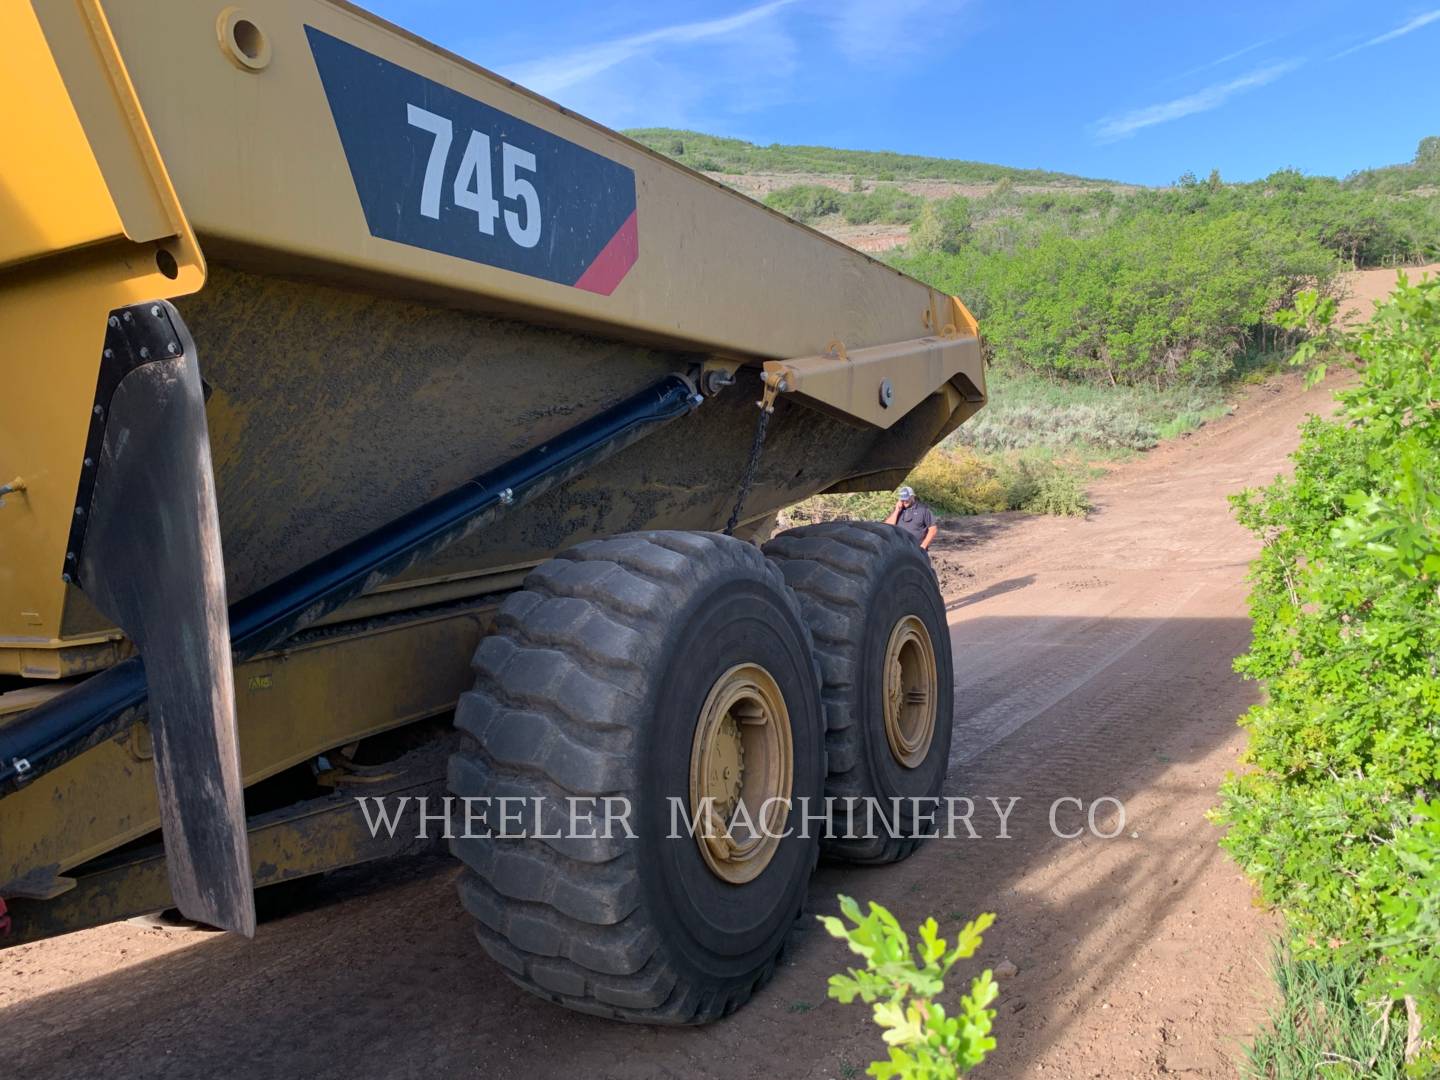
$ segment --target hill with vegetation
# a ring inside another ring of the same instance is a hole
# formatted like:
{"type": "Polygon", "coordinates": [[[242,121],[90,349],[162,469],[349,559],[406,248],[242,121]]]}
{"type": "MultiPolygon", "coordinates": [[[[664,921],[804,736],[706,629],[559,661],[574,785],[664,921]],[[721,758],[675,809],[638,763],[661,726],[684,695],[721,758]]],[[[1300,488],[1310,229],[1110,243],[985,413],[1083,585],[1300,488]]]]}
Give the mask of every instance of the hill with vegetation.
{"type": "Polygon", "coordinates": [[[698,171],[741,174],[762,172],[831,175],[887,181],[929,179],[963,183],[994,183],[1006,179],[1023,184],[1100,184],[1107,183],[1046,170],[1018,168],[970,161],[877,151],[846,150],[828,147],[772,144],[764,147],[738,139],[719,137],[692,131],[664,128],[627,129],[623,134],[698,171]]]}
{"type": "Polygon", "coordinates": [[[1430,136],[1420,141],[1414,159],[1408,163],[1360,171],[1348,178],[1348,182],[1356,186],[1391,194],[1417,193],[1427,188],[1432,195],[1440,190],[1440,136],[1430,136]]]}
{"type": "Polygon", "coordinates": [[[1146,385],[1154,388],[1218,386],[1267,364],[1294,344],[1294,335],[1275,320],[1303,288],[1336,293],[1343,270],[1420,264],[1440,259],[1440,136],[1422,140],[1412,161],[1336,179],[1282,169],[1259,181],[1232,183],[1213,171],[1203,180],[1188,172],[1169,188],[1124,187],[1053,172],[900,154],[750,143],[673,129],[643,129],[629,134],[694,168],[721,174],[774,209],[848,240],[847,228],[888,225],[889,261],[908,273],[963,298],[981,320],[989,357],[1000,371],[1115,386],[1146,385]],[[734,174],[768,171],[770,186],[756,190],[734,174]],[[967,185],[963,195],[944,185],[967,185]]]}
{"type": "MultiPolygon", "coordinates": [[[[879,179],[878,156],[819,150],[787,157],[794,148],[776,147],[766,160],[872,171],[835,174],[813,172],[760,195],[766,205],[848,241],[860,230],[887,231],[893,247],[882,256],[898,268],[964,300],[980,319],[994,400],[978,418],[956,431],[944,452],[967,467],[962,484],[934,484],[935,459],[913,478],[933,502],[953,512],[1035,506],[1033,474],[1052,472],[1057,460],[1085,468],[1097,458],[1138,451],[1216,416],[1234,384],[1267,377],[1290,353],[1302,335],[1281,316],[1303,289],[1338,297],[1351,269],[1419,265],[1440,259],[1440,138],[1423,139],[1412,162],[1360,172],[1342,180],[1282,170],[1253,182],[1228,183],[1215,171],[1203,179],[1187,173],[1167,189],[1077,184],[1062,174],[1031,172],[1024,178],[1053,177],[1052,185],[1025,184],[1011,174],[956,195],[917,179],[919,172],[976,178],[972,163],[927,164],[905,179],[879,179]],[[975,492],[993,489],[993,498],[976,502],[975,492]],[[977,483],[979,468],[998,483],[977,483]]],[[[703,146],[687,133],[673,133],[689,148],[703,146]]],[[[844,505],[840,511],[865,512],[875,508],[844,505]]]]}

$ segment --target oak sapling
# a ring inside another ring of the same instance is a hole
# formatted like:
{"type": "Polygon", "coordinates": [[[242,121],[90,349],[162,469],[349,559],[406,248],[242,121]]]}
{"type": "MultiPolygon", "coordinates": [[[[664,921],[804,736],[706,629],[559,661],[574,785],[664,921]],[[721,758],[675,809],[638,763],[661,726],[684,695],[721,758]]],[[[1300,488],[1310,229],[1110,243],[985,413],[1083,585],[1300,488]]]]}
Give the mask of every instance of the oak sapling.
{"type": "Polygon", "coordinates": [[[890,911],[873,901],[863,916],[855,899],[840,895],[840,910],[852,927],[834,915],[818,917],[830,935],[846,941],[851,951],[865,959],[864,969],[851,968],[829,979],[828,996],[846,1005],[858,997],[872,1007],[874,1022],[883,1029],[883,1039],[889,1047],[889,1059],[872,1062],[866,1073],[878,1080],[941,1080],[958,1076],[978,1065],[997,1044],[990,1034],[995,1011],[988,1008],[1000,990],[988,969],[972,980],[969,993],[960,996],[956,1013],[950,1016],[938,999],[944,994],[944,979],[958,960],[971,957],[982,943],[982,933],[994,922],[994,914],[983,914],[961,928],[953,950],[939,934],[935,918],[927,918],[919,927],[915,947],[890,911]]]}

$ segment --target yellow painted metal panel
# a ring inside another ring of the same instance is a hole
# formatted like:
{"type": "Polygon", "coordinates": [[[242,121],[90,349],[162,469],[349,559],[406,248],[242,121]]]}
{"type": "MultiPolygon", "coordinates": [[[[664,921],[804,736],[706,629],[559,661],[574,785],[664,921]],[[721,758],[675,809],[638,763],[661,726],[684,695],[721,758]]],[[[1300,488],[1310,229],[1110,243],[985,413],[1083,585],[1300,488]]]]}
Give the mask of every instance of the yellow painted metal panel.
{"type": "Polygon", "coordinates": [[[191,0],[151,0],[145,4],[106,3],[116,37],[188,216],[212,258],[237,261],[251,269],[316,272],[414,296],[446,294],[449,301],[557,322],[615,326],[627,337],[657,340],[754,357],[781,358],[819,354],[835,339],[852,349],[907,340],[945,329],[932,323],[936,312],[950,311],[950,299],[863,255],[477,67],[346,5],[316,0],[248,0],[239,7],[266,40],[270,61],[259,71],[236,64],[217,41],[216,20],[222,5],[191,0]],[[606,296],[371,236],[306,35],[308,25],[635,170],[640,258],[611,295],[606,296]]]}
{"type": "Polygon", "coordinates": [[[766,362],[764,366],[768,382],[817,406],[882,429],[890,427],[946,382],[962,372],[979,393],[984,391],[983,364],[974,338],[931,337],[851,351],[838,347],[820,356],[766,362]]]}
{"type": "Polygon", "coordinates": [[[0,175],[0,266],[113,238],[124,232],[120,218],[35,14],[27,3],[11,2],[0,6],[0,38],[7,43],[6,58],[0,69],[0,144],[5,147],[5,166],[0,175]]]}
{"type": "MultiPolygon", "coordinates": [[[[235,678],[242,773],[247,786],[325,750],[450,709],[471,680],[469,661],[489,616],[489,609],[476,608],[266,655],[236,667],[235,678]]],[[[138,725],[49,772],[3,799],[4,828],[0,828],[0,884],[46,867],[59,873],[159,827],[152,759],[145,727],[138,725]]]]}
{"type": "MultiPolygon", "coordinates": [[[[61,577],[108,314],[118,306],[194,292],[204,283],[205,265],[168,179],[103,15],[92,0],[77,4],[47,4],[34,10],[16,1],[3,6],[5,21],[33,51],[12,56],[5,75],[33,76],[41,94],[40,109],[55,122],[60,163],[78,170],[71,184],[57,178],[49,188],[31,166],[6,157],[2,183],[24,202],[0,207],[0,225],[14,221],[22,240],[5,250],[13,265],[0,273],[0,339],[5,365],[5,391],[0,396],[0,473],[23,480],[24,490],[8,496],[0,510],[0,637],[8,647],[51,648],[60,636],[66,587],[61,577]],[[83,137],[96,152],[88,160],[74,140],[83,137]]],[[[37,140],[29,151],[41,154],[52,145],[42,132],[17,130],[37,140]]],[[[6,107],[0,114],[8,117],[26,110],[6,107]]]]}

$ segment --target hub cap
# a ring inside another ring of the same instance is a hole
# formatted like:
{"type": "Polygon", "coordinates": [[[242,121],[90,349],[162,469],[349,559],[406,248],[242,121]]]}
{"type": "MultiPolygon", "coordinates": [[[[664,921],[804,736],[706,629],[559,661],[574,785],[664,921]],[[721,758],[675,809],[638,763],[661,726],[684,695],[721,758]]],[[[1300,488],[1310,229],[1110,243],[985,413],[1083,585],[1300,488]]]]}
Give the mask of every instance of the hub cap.
{"type": "Polygon", "coordinates": [[[922,620],[914,615],[905,615],[894,625],[888,642],[883,669],[883,692],[885,733],[892,755],[905,768],[915,768],[924,761],[934,736],[939,688],[935,652],[928,632],[922,620]]]}
{"type": "Polygon", "coordinates": [[[742,884],[756,878],[774,857],[785,822],[791,793],[793,750],[790,723],[783,696],[771,674],[758,664],[742,664],[725,671],[712,687],[701,709],[692,744],[689,790],[691,817],[702,856],[712,873],[731,884],[742,884]]]}

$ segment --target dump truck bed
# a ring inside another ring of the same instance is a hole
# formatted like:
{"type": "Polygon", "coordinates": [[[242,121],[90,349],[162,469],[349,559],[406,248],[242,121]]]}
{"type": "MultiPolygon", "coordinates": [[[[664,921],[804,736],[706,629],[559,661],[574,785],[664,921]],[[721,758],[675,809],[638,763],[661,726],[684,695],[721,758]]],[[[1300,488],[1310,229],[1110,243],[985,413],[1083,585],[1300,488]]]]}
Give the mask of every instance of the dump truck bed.
{"type": "MultiPolygon", "coordinates": [[[[179,265],[164,285],[192,329],[205,375],[230,596],[238,598],[684,363],[717,358],[748,365],[944,339],[945,355],[923,349],[888,373],[898,394],[881,426],[846,414],[874,401],[881,374],[830,381],[831,415],[780,423],[747,516],[753,519],[835,484],[890,484],[932,441],[984,401],[975,324],[958,301],[345,3],[257,1],[238,8],[184,2],[47,4],[12,11],[16,37],[31,41],[53,112],[65,122],[14,132],[0,263],[15,280],[61,258],[114,250],[139,263],[162,251],[179,265]],[[72,133],[69,164],[33,141],[62,127],[72,133]],[[55,169],[69,169],[74,189],[56,198],[55,169]],[[96,77],[95,50],[105,55],[109,82],[96,77]],[[951,379],[956,390],[913,412],[951,379]]],[[[9,563],[0,580],[0,671],[56,676],[87,669],[115,655],[103,620],[55,573],[17,573],[17,566],[61,567],[85,443],[104,321],[97,316],[55,363],[14,366],[0,424],[0,472],[44,478],[8,513],[34,522],[8,531],[9,563]],[[69,384],[70,408],[38,416],[21,404],[69,384]],[[61,661],[66,641],[88,646],[61,661]]],[[[742,372],[742,392],[659,452],[619,462],[408,578],[431,579],[525,565],[580,537],[645,526],[719,528],[746,458],[757,382],[742,372]]],[[[14,305],[13,338],[30,315],[14,305]]]]}

